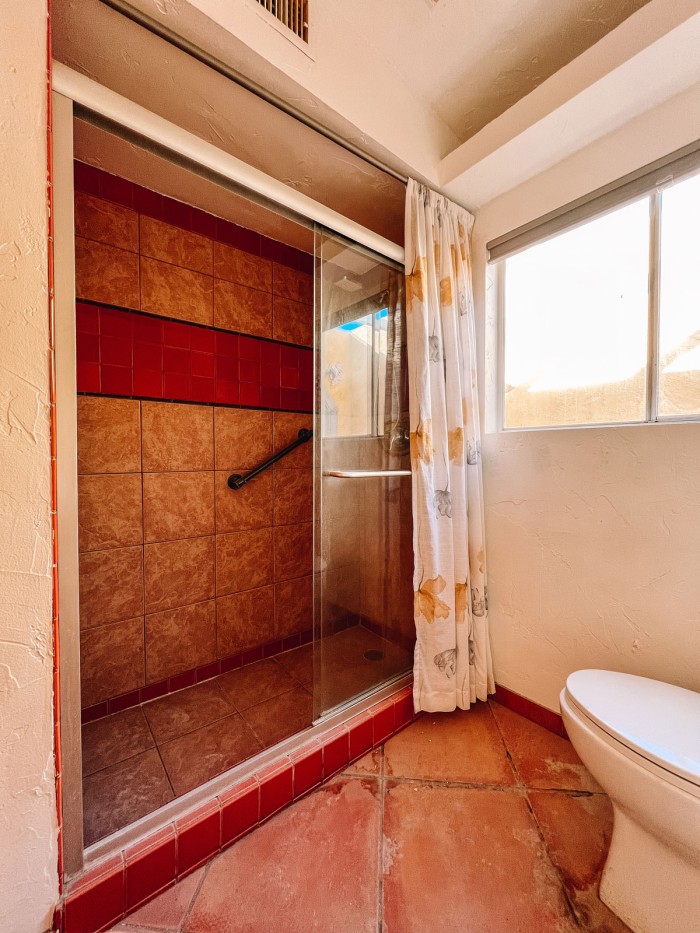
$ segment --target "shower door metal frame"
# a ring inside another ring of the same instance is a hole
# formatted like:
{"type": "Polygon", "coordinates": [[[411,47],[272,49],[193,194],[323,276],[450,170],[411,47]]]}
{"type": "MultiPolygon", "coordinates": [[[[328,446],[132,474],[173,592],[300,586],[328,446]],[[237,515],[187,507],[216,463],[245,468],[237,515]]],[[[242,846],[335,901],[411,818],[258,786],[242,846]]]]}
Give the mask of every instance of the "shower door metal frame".
{"type": "MultiPolygon", "coordinates": [[[[55,275],[53,306],[56,340],[55,352],[58,561],[58,620],[60,749],[55,749],[61,777],[61,825],[64,883],[81,873],[87,859],[99,860],[165,824],[192,807],[215,788],[223,788],[230,779],[229,771],[85,850],[83,833],[78,542],[76,341],[75,322],[75,264],[73,208],[73,116],[104,117],[110,131],[141,141],[159,155],[231,190],[247,192],[246,196],[279,211],[294,215],[298,223],[322,223],[327,229],[400,265],[403,261],[404,249],[243,162],[60,63],[53,62],[52,127],[54,230],[53,248],[55,275]]],[[[261,765],[257,756],[235,769],[237,776],[261,765]]],[[[335,719],[331,715],[312,728],[322,730],[335,719]]],[[[372,703],[384,695],[384,685],[373,692],[372,703]]],[[[363,709],[364,696],[353,699],[352,706],[363,709]]],[[[293,748],[295,737],[279,745],[293,748]]]]}

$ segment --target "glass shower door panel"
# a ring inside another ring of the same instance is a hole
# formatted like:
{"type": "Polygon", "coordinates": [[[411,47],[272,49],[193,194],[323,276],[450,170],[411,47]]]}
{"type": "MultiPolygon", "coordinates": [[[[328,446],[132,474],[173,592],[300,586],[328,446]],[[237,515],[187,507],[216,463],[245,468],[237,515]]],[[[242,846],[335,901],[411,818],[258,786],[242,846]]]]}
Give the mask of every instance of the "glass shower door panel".
{"type": "Polygon", "coordinates": [[[410,475],[403,269],[381,257],[325,231],[316,230],[316,299],[317,397],[315,433],[315,562],[314,585],[315,628],[314,703],[317,718],[411,669],[413,650],[411,483],[410,475]]]}

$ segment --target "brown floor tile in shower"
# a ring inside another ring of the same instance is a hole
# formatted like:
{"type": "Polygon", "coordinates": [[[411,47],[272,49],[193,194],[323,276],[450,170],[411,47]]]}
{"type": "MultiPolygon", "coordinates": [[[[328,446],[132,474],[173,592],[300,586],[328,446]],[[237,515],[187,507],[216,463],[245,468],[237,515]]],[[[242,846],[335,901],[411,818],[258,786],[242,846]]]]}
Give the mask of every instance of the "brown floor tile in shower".
{"type": "Polygon", "coordinates": [[[222,675],[218,679],[223,695],[239,712],[271,698],[294,689],[298,683],[273,659],[267,659],[246,666],[238,670],[222,675]]]}
{"type": "Polygon", "coordinates": [[[274,697],[247,709],[241,714],[264,746],[268,747],[311,726],[313,711],[312,695],[302,687],[296,687],[294,690],[274,697]]]}
{"type": "Polygon", "coordinates": [[[303,685],[311,684],[313,681],[313,653],[314,649],[312,644],[307,644],[279,655],[276,659],[286,672],[298,682],[303,685]]]}
{"type": "Polygon", "coordinates": [[[380,806],[376,787],[360,780],[337,780],[284,812],[229,850],[211,866],[183,930],[199,933],[235,933],[279,930],[285,933],[330,933],[375,933],[377,926],[378,835],[380,824],[380,806]],[[275,866],[269,870],[261,870],[260,866],[275,866]]]}
{"type": "Polygon", "coordinates": [[[82,726],[82,768],[84,777],[124,760],[131,758],[155,746],[155,741],[141,707],[135,707],[82,726]]]}
{"type": "Polygon", "coordinates": [[[527,787],[547,789],[551,788],[581,791],[601,791],[600,787],[584,766],[568,741],[542,728],[494,701],[490,702],[495,718],[510,752],[519,776],[527,787]]]}
{"type": "Polygon", "coordinates": [[[260,751],[262,746],[241,716],[234,714],[163,744],[159,748],[168,775],[176,795],[184,794],[260,751]]]}
{"type": "Polygon", "coordinates": [[[88,776],[83,782],[84,808],[84,828],[85,844],[88,845],[137,820],[173,799],[174,795],[159,754],[154,748],[88,776]]]}
{"type": "Polygon", "coordinates": [[[392,776],[437,781],[502,785],[511,785],[517,782],[508,759],[505,746],[488,704],[479,703],[467,711],[456,711],[449,716],[442,714],[427,714],[420,718],[410,730],[406,730],[389,740],[385,747],[385,772],[387,777],[392,776]]]}
{"type": "Polygon", "coordinates": [[[188,688],[143,705],[143,711],[156,741],[162,744],[230,715],[236,711],[224,697],[215,679],[188,688]]]}

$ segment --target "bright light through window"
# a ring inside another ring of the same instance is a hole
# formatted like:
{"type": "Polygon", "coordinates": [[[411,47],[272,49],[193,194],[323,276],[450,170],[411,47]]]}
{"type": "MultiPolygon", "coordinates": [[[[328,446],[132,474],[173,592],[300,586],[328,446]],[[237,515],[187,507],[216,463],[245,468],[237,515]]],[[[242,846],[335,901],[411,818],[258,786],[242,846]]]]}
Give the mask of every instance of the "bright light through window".
{"type": "Polygon", "coordinates": [[[649,203],[647,197],[534,246],[506,260],[505,279],[505,333],[504,394],[506,427],[521,427],[643,421],[645,417],[645,396],[647,351],[649,225],[649,203]]]}
{"type": "Polygon", "coordinates": [[[695,176],[663,192],[660,263],[659,392],[659,415],[674,416],[700,413],[700,176],[695,176]]]}

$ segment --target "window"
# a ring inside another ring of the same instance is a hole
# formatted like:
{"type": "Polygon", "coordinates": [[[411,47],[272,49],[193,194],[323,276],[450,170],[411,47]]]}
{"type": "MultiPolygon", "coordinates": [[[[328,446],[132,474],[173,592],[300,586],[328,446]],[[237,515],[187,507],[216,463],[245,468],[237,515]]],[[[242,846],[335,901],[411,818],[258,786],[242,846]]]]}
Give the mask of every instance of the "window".
{"type": "MultiPolygon", "coordinates": [[[[700,417],[700,173],[649,191],[612,209],[602,196],[597,214],[581,224],[572,210],[573,225],[551,236],[551,218],[539,225],[539,241],[522,248],[523,237],[536,241],[538,229],[514,231],[510,237],[518,250],[502,260],[499,269],[502,339],[500,384],[502,391],[502,427],[509,428],[625,423],[700,417]]],[[[566,213],[560,213],[555,221],[558,228],[566,227],[566,213]]],[[[592,199],[585,211],[590,217],[598,199],[592,199]]]]}

